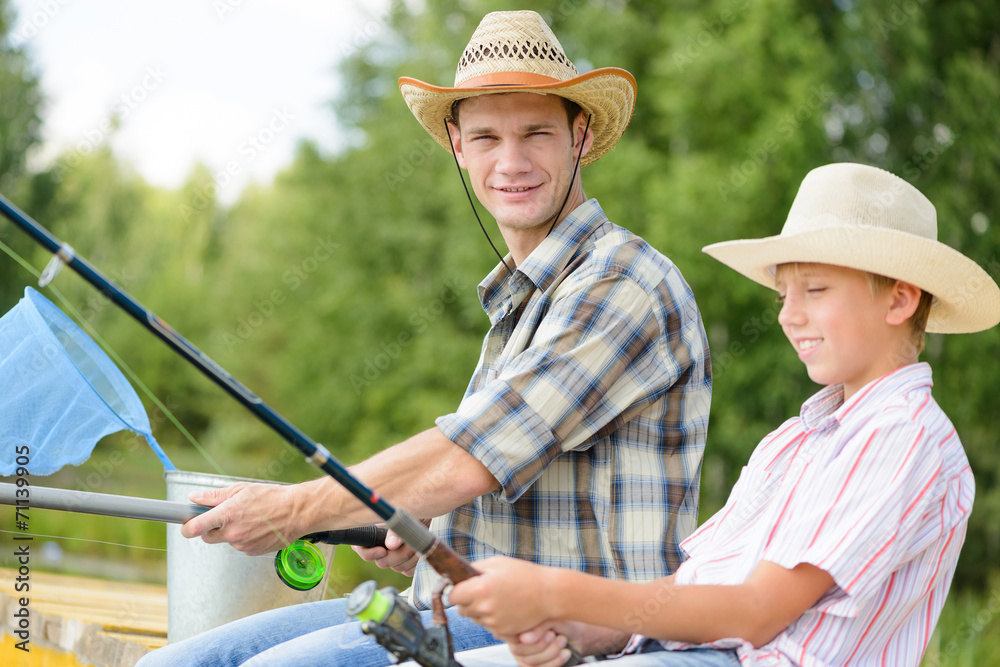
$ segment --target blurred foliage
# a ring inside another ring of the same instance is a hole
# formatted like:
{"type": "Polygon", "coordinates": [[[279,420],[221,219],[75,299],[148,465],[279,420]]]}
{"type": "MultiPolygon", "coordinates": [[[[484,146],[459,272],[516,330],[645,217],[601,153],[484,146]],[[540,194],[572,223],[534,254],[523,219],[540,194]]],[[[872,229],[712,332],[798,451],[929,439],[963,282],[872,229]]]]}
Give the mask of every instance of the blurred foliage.
{"type": "MultiPolygon", "coordinates": [[[[351,463],[425,428],[457,405],[475,364],[487,325],[474,288],[496,262],[471,214],[451,157],[422,133],[398,95],[396,80],[401,74],[450,85],[458,56],[485,11],[527,7],[543,13],[580,69],[615,65],[633,71],[640,85],[636,114],[618,147],[585,172],[585,187],[615,221],[639,233],[678,264],[698,297],[713,353],[715,392],[702,492],[703,519],[721,505],[754,445],[816,390],[780,333],[773,295],[710,260],[699,249],[710,242],[776,234],[805,172],[832,161],[861,161],[893,171],[919,187],[938,207],[939,237],[998,275],[1000,235],[1000,138],[994,110],[1000,109],[1000,12],[967,0],[886,1],[698,0],[539,0],[524,2],[429,0],[397,5],[371,40],[357,40],[340,67],[344,94],[332,103],[331,114],[351,139],[350,148],[331,156],[305,141],[290,166],[270,184],[249,188],[231,208],[218,204],[211,170],[196,167],[183,187],[172,192],[150,187],[105,146],[64,155],[45,171],[26,173],[24,154],[39,139],[37,79],[20,51],[0,43],[0,183],[14,200],[343,461],[351,463]]],[[[144,396],[164,448],[191,469],[291,481],[313,476],[306,464],[279,458],[288,446],[78,278],[64,274],[57,283],[78,309],[199,442],[200,451],[144,396]]],[[[956,425],[976,474],[979,491],[955,585],[962,590],[985,585],[1000,556],[1000,460],[993,400],[1000,329],[969,336],[930,336],[925,357],[935,368],[935,396],[956,425]]],[[[0,310],[10,308],[33,277],[11,260],[0,260],[0,310]]],[[[43,267],[46,258],[6,224],[0,224],[0,239],[43,267]]],[[[121,472],[156,478],[153,455],[132,451],[121,472]]],[[[368,572],[353,559],[338,558],[344,568],[368,572]]],[[[10,24],[10,11],[0,12],[0,37],[10,24]]]]}

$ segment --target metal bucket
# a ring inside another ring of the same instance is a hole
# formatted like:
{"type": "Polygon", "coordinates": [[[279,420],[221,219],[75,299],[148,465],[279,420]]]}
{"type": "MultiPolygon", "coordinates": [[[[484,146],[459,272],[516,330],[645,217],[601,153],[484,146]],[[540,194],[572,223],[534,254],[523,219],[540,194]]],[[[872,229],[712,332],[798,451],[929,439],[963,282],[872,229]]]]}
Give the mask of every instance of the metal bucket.
{"type": "MultiPolygon", "coordinates": [[[[308,591],[298,591],[287,586],[278,578],[274,565],[274,553],[256,557],[247,556],[227,544],[206,544],[200,538],[188,539],[180,535],[180,526],[170,524],[167,531],[168,642],[176,642],[248,615],[288,605],[321,600],[325,591],[329,569],[320,584],[308,591]]],[[[167,501],[189,502],[188,495],[191,491],[225,487],[240,481],[261,481],[242,478],[182,471],[165,471],[167,501]]],[[[334,545],[318,544],[328,563],[332,562],[334,545]]]]}

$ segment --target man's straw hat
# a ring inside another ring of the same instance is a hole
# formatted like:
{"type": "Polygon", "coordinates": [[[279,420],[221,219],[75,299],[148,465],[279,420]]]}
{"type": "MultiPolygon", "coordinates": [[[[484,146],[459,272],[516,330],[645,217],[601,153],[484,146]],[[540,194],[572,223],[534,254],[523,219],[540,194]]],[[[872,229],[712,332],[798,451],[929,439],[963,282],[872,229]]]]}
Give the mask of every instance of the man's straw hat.
{"type": "Polygon", "coordinates": [[[399,78],[399,84],[403,97],[415,117],[438,143],[450,151],[449,139],[443,120],[451,117],[451,106],[457,100],[481,95],[511,92],[527,92],[558,95],[574,102],[592,117],[590,127],[594,135],[594,145],[581,161],[582,166],[591,163],[613,147],[624,131],[632,115],[636,93],[636,81],[629,72],[616,68],[602,68],[580,75],[543,19],[534,11],[506,11],[487,14],[474,33],[458,64],[454,87],[439,87],[408,77],[399,78]]]}
{"type": "Polygon", "coordinates": [[[839,163],[816,168],[806,175],[794,200],[780,235],[766,238],[715,243],[704,248],[704,252],[760,284],[775,289],[775,266],[785,263],[821,263],[851,268],[911,283],[935,296],[927,322],[928,333],[969,333],[984,330],[1000,323],[1000,288],[980,266],[951,247],[937,241],[936,210],[929,200],[909,183],[886,171],[861,164],[839,163]]]}

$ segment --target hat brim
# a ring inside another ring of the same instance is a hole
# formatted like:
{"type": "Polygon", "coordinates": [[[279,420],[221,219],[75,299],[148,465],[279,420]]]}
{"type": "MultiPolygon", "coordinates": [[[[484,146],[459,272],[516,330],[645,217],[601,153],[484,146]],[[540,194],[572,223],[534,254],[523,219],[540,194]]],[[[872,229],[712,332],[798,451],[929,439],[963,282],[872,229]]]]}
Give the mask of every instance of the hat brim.
{"type": "Polygon", "coordinates": [[[594,144],[581,161],[582,166],[595,161],[612,148],[625,131],[634,110],[637,87],[634,77],[628,71],[617,68],[601,68],[567,80],[540,83],[467,87],[439,87],[408,77],[399,78],[400,90],[410,110],[428,133],[446,150],[451,151],[445,120],[450,119],[452,106],[455,101],[483,95],[520,92],[557,95],[573,101],[591,116],[590,128],[594,136],[594,144]]]}
{"type": "Polygon", "coordinates": [[[759,239],[728,241],[705,246],[704,252],[745,276],[771,289],[775,289],[775,266],[787,263],[819,263],[847,267],[911,283],[935,296],[926,328],[929,333],[971,333],[987,329],[1000,322],[1000,287],[977,263],[943,243],[896,230],[868,228],[821,227],[802,232],[759,239]]]}

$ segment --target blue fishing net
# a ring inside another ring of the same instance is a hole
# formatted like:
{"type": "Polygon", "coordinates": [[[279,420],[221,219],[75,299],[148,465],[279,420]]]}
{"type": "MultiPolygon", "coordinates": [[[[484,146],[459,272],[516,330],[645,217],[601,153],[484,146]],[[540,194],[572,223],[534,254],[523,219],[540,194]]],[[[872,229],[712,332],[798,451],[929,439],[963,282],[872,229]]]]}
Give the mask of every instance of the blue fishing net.
{"type": "Polygon", "coordinates": [[[142,435],[168,470],[174,467],[153,437],[148,418],[136,393],[117,367],[93,341],[61,311],[33,288],[28,287],[17,305],[0,318],[0,475],[11,475],[22,464],[31,475],[48,475],[66,465],[78,465],[88,458],[98,441],[105,436],[126,429],[142,435]]]}

